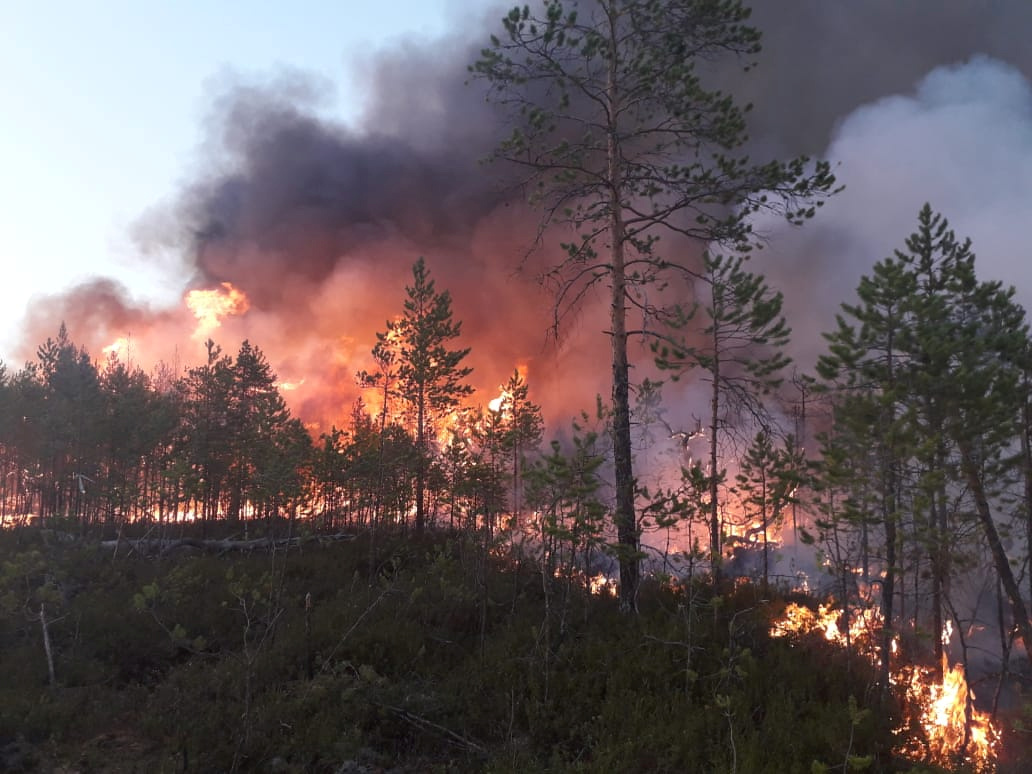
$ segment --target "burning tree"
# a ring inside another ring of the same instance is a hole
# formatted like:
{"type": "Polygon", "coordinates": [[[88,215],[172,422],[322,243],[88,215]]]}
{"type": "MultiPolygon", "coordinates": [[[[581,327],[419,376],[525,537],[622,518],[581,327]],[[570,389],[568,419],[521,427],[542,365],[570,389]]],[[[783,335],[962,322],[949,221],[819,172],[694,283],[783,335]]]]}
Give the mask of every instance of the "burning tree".
{"type": "Polygon", "coordinates": [[[745,517],[752,523],[758,523],[762,542],[763,560],[762,586],[765,595],[768,588],[770,572],[770,547],[771,531],[780,528],[784,522],[786,509],[797,502],[795,494],[802,482],[805,465],[802,455],[795,447],[795,439],[789,435],[782,446],[776,446],[770,432],[762,429],[756,436],[740,462],[740,471],[736,478],[737,489],[745,511],[745,517]]]}
{"type": "Polygon", "coordinates": [[[521,492],[523,457],[536,448],[542,439],[544,427],[540,406],[529,400],[529,386],[518,368],[502,388],[502,394],[495,405],[489,405],[489,411],[495,415],[500,426],[502,450],[508,454],[511,476],[511,502],[513,515],[518,516],[521,505],[521,492]]]}
{"type": "Polygon", "coordinates": [[[657,242],[663,232],[703,243],[719,242],[745,250],[754,242],[748,215],[760,209],[777,209],[798,223],[815,213],[811,201],[830,192],[835,182],[826,163],[811,164],[806,158],[757,165],[738,153],[746,138],[745,112],[728,95],[703,85],[702,67],[725,55],[750,57],[759,50],[759,32],[747,24],[749,13],[737,0],[716,3],[699,0],[599,0],[581,5],[545,0],[539,16],[527,6],[513,9],[503,20],[504,36],[494,36],[470,70],[490,84],[489,98],[510,109],[513,130],[495,154],[521,170],[535,202],[544,206],[544,222],[563,222],[573,229],[564,260],[546,275],[556,290],[555,325],[596,284],[609,284],[615,491],[615,521],[621,553],[621,603],[625,610],[635,609],[639,573],[638,540],[632,449],[628,343],[633,333],[626,324],[629,308],[640,309],[647,319],[658,315],[646,296],[649,287],[661,287],[669,278],[695,274],[693,262],[660,255],[657,242]]]}
{"type": "Polygon", "coordinates": [[[457,406],[462,398],[472,394],[473,388],[463,381],[473,370],[461,365],[470,349],[449,349],[449,343],[461,335],[461,323],[452,319],[451,298],[449,291],[438,292],[422,257],[413,265],[413,284],[407,287],[403,313],[399,319],[388,322],[386,331],[377,335],[378,362],[394,366],[393,376],[388,377],[386,371],[382,371],[383,387],[386,396],[396,399],[405,407],[413,428],[418,452],[415,492],[415,527],[420,531],[426,524],[426,496],[429,456],[435,428],[442,417],[457,406]]]}

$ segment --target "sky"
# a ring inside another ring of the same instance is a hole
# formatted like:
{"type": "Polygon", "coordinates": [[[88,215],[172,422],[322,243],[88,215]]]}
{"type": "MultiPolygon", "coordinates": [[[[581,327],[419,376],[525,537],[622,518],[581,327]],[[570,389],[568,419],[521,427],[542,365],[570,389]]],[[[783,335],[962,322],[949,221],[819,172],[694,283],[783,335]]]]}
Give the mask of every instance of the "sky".
{"type": "Polygon", "coordinates": [[[0,96],[4,118],[0,123],[0,360],[11,363],[17,327],[27,307],[47,294],[97,275],[119,279],[137,297],[172,303],[182,291],[181,266],[142,259],[131,228],[148,209],[172,195],[179,181],[195,163],[212,92],[225,77],[269,74],[290,68],[319,75],[331,93],[320,109],[347,123],[360,115],[366,95],[361,79],[362,64],[378,50],[439,37],[464,14],[463,2],[398,0],[389,5],[349,0],[216,0],[143,1],[0,0],[0,96]]]}

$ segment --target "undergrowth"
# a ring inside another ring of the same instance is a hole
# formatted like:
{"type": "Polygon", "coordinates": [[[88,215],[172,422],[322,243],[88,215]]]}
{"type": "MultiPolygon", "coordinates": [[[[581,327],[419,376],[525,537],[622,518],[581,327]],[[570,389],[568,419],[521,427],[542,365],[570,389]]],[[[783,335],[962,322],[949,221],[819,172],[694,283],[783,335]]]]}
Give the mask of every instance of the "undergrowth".
{"type": "Polygon", "coordinates": [[[440,772],[724,772],[786,774],[822,771],[910,771],[892,756],[893,709],[877,709],[870,666],[819,640],[802,644],[768,637],[769,621],[785,600],[760,598],[758,588],[746,584],[718,595],[706,585],[675,586],[650,580],[642,586],[638,616],[623,615],[612,597],[591,595],[574,579],[542,579],[531,561],[486,552],[479,539],[459,534],[379,535],[372,550],[365,537],[268,551],[216,554],[188,549],[157,557],[68,540],[38,530],[0,533],[0,674],[0,769],[101,771],[440,772]],[[52,648],[55,684],[50,684],[39,611],[42,604],[52,648]]]}

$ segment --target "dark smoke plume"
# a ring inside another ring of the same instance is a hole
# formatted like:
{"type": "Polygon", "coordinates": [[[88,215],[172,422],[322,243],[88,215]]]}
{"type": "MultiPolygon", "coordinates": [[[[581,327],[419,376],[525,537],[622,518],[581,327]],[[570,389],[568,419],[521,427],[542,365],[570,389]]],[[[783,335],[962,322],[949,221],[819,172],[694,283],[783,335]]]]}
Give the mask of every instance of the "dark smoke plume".
{"type": "MultiPolygon", "coordinates": [[[[355,394],[354,371],[367,365],[375,333],[399,310],[413,261],[422,254],[439,286],[452,292],[484,403],[518,363],[530,364],[530,378],[552,418],[565,418],[609,391],[604,304],[590,299],[556,343],[547,336],[551,300],[533,279],[559,256],[555,238],[527,259],[538,217],[499,181],[499,169],[479,163],[506,131],[476,85],[466,85],[467,69],[507,8],[501,4],[486,27],[479,21],[445,41],[399,47],[370,61],[365,74],[371,99],[358,126],[344,126],[319,111],[320,81],[291,74],[266,82],[227,81],[215,95],[198,168],[155,221],[165,224],[161,232],[141,226],[142,240],[185,253],[192,269],[190,288],[211,288],[228,281],[248,294],[250,311],[228,319],[211,335],[230,351],[246,336],[265,350],[285,382],[306,382],[288,397],[304,418],[326,426],[345,417],[355,394]]],[[[1020,0],[973,3],[961,0],[769,1],[757,3],[754,20],[766,37],[759,68],[746,74],[731,66],[714,77],[744,100],[753,102],[753,158],[810,154],[841,162],[837,172],[847,191],[802,232],[763,222],[773,246],[756,264],[788,291],[799,352],[807,361],[831,312],[851,291],[860,273],[906,236],[920,204],[904,196],[889,224],[879,220],[900,188],[917,190],[961,227],[969,213],[964,196],[952,196],[953,213],[936,203],[943,180],[909,180],[905,168],[883,169],[874,149],[899,145],[894,122],[901,116],[878,101],[897,94],[919,115],[930,97],[915,97],[917,84],[937,67],[961,65],[977,54],[992,57],[977,74],[964,70],[958,75],[990,86],[1010,72],[1019,82],[1032,71],[1025,35],[1032,26],[1032,5],[1020,0]],[[864,238],[871,233],[890,237],[885,245],[864,238]]],[[[48,317],[51,330],[67,318],[73,340],[99,348],[124,326],[142,341],[147,325],[196,350],[185,362],[200,360],[201,342],[189,342],[191,318],[181,312],[157,315],[123,298],[97,307],[88,288],[76,288],[43,311],[28,330],[32,351],[48,317]]],[[[943,166],[957,161],[945,125],[934,137],[907,139],[940,152],[943,166]]],[[[697,398],[689,384],[677,410],[688,416],[697,398]]],[[[960,110],[938,116],[940,122],[972,120],[960,110]]],[[[168,343],[152,357],[170,356],[168,343]]]]}

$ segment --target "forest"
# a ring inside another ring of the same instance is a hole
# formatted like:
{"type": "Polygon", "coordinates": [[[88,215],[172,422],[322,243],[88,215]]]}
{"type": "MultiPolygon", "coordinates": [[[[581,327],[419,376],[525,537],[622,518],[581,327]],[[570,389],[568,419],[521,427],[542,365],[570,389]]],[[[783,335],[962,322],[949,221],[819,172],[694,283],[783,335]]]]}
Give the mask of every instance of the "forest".
{"type": "Polygon", "coordinates": [[[604,304],[609,395],[588,396],[562,427],[535,395],[534,371],[517,363],[496,396],[472,385],[475,344],[435,271],[438,255],[417,258],[403,287],[378,289],[395,300],[393,313],[365,347],[370,365],[346,374],[355,395],[343,424],[326,429],[302,422],[260,341],[245,339],[228,351],[210,335],[200,365],[133,363],[122,349],[91,353],[63,323],[21,368],[0,367],[0,651],[0,769],[15,771],[382,771],[1019,772],[1032,760],[1027,692],[1032,671],[1032,351],[1028,319],[1012,288],[976,272],[976,247],[928,203],[840,306],[833,328],[816,333],[820,353],[812,369],[795,364],[782,291],[764,274],[765,218],[803,229],[843,187],[829,162],[804,157],[758,162],[745,153],[749,108],[706,82],[713,60],[747,61],[760,50],[760,33],[738,0],[600,0],[583,5],[549,1],[511,11],[467,70],[499,113],[498,139],[485,170],[520,190],[539,217],[537,237],[560,245],[538,278],[550,293],[553,336],[592,298],[604,304]],[[703,399],[687,430],[666,421],[688,383],[703,399]]]}

